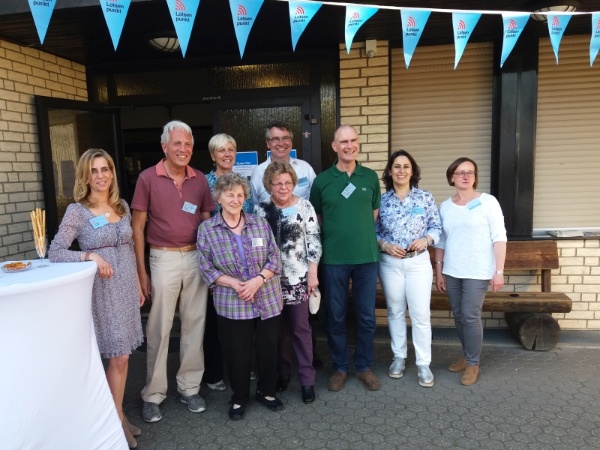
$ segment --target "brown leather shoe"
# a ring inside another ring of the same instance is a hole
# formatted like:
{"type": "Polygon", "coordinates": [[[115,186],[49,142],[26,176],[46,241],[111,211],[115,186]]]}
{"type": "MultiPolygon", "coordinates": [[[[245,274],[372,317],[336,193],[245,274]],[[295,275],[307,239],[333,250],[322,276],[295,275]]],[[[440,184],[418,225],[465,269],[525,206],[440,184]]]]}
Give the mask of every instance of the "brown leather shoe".
{"type": "Polygon", "coordinates": [[[362,372],[358,372],[356,375],[357,379],[359,379],[364,387],[369,390],[375,391],[380,389],[380,383],[376,376],[372,372],[371,370],[367,370],[362,372]]]}
{"type": "Polygon", "coordinates": [[[469,386],[475,384],[477,380],[479,369],[479,365],[474,365],[476,366],[467,366],[463,375],[461,379],[461,383],[466,386],[469,386]]]}
{"type": "Polygon", "coordinates": [[[347,379],[347,373],[339,371],[335,371],[328,380],[327,389],[335,392],[340,391],[344,388],[345,382],[347,379]]]}
{"type": "Polygon", "coordinates": [[[456,373],[465,371],[467,367],[466,359],[463,355],[459,360],[448,367],[448,371],[456,373]]]}

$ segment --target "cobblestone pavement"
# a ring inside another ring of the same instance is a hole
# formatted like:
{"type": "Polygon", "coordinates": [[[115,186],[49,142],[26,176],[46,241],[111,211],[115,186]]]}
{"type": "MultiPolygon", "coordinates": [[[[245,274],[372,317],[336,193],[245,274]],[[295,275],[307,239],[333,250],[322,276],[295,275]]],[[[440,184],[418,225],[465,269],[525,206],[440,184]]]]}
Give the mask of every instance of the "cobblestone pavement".
{"type": "MultiPolygon", "coordinates": [[[[460,355],[457,342],[434,342],[432,369],[436,379],[434,388],[422,388],[418,384],[414,355],[411,347],[403,378],[393,379],[386,374],[392,354],[386,341],[376,344],[376,364],[373,370],[382,383],[381,391],[366,391],[352,373],[343,391],[336,393],[326,390],[327,379],[331,372],[328,359],[324,358],[325,368],[317,371],[316,389],[317,400],[308,406],[302,403],[297,379],[293,378],[287,391],[279,395],[286,406],[282,412],[272,412],[252,399],[243,420],[234,422],[228,419],[228,401],[232,391],[213,392],[202,386],[201,394],[207,402],[207,411],[197,414],[191,413],[179,400],[174,385],[178,353],[169,354],[169,396],[161,405],[163,420],[153,424],[142,422],[140,393],[145,377],[145,353],[135,351],[131,358],[125,405],[126,415],[144,431],[139,438],[138,449],[239,449],[246,448],[283,449],[287,448],[328,449],[396,448],[411,449],[596,449],[600,448],[600,345],[587,346],[560,344],[550,352],[527,351],[515,344],[484,344],[479,382],[467,388],[460,384],[460,375],[445,370],[460,355]]],[[[320,352],[325,354],[325,342],[319,341],[320,352]]]]}

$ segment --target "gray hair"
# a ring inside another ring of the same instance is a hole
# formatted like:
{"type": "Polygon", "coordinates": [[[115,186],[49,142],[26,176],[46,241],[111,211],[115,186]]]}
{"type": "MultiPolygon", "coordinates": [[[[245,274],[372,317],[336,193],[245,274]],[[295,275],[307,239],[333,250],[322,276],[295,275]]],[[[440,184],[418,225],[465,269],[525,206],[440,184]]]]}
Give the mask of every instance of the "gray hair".
{"type": "Polygon", "coordinates": [[[237,145],[235,139],[231,136],[225,133],[215,134],[209,141],[208,146],[209,153],[214,156],[214,153],[219,149],[225,147],[229,143],[231,143],[237,152],[237,145]]]}
{"type": "Polygon", "coordinates": [[[274,122],[270,124],[265,128],[265,140],[269,141],[270,137],[270,130],[273,128],[277,128],[279,129],[288,131],[290,135],[290,137],[293,141],[293,133],[290,126],[286,123],[282,122],[274,122]]]}
{"type": "Polygon", "coordinates": [[[245,200],[250,197],[250,189],[247,181],[242,177],[236,173],[232,172],[219,177],[213,188],[213,197],[216,202],[223,192],[231,190],[238,186],[242,186],[245,200]]]}
{"type": "Polygon", "coordinates": [[[185,123],[178,120],[174,120],[169,122],[164,126],[162,135],[161,136],[161,143],[166,145],[169,141],[171,132],[177,129],[179,129],[189,133],[192,139],[192,144],[194,143],[194,139],[192,131],[190,127],[185,123]]]}

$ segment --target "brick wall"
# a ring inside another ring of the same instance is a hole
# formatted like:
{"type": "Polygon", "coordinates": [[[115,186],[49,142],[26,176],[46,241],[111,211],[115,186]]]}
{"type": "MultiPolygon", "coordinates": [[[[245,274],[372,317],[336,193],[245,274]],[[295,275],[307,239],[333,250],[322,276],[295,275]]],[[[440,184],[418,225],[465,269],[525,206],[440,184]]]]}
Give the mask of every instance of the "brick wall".
{"type": "Polygon", "coordinates": [[[348,55],[345,44],[340,44],[340,125],[353,125],[359,133],[361,145],[361,152],[358,158],[360,162],[379,173],[384,170],[389,154],[389,72],[390,68],[389,53],[389,46],[387,41],[377,41],[377,55],[371,58],[366,56],[364,42],[354,43],[348,55]]]}
{"type": "Polygon", "coordinates": [[[41,178],[40,156],[35,111],[33,100],[34,95],[80,100],[87,100],[87,92],[85,66],[30,48],[24,47],[0,40],[0,260],[31,258],[36,257],[33,244],[29,211],[36,207],[44,208],[41,178]]]}

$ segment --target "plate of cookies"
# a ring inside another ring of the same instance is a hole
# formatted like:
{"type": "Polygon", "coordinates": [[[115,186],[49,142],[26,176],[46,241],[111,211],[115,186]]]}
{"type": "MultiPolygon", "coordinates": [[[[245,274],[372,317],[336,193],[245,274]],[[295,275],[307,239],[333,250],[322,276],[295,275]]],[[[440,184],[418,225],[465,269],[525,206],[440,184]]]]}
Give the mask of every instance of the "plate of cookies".
{"type": "Polygon", "coordinates": [[[29,262],[25,263],[20,261],[16,261],[14,262],[6,263],[1,266],[2,271],[6,273],[12,273],[21,272],[27,270],[32,266],[31,262],[29,262]]]}

